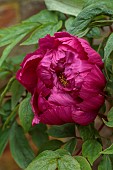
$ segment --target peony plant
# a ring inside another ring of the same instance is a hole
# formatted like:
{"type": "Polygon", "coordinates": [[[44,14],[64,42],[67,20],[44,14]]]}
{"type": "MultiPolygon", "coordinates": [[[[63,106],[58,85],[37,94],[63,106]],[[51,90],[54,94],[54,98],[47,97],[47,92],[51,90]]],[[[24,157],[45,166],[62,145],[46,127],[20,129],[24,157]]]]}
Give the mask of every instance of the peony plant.
{"type": "Polygon", "coordinates": [[[105,86],[106,82],[104,75],[102,71],[104,65],[101,56],[94,50],[93,50],[87,41],[81,38],[72,35],[66,32],[58,32],[52,36],[48,35],[43,38],[39,39],[39,47],[36,51],[32,53],[27,55],[24,59],[21,65],[21,69],[17,73],[17,79],[32,95],[31,103],[34,116],[32,123],[34,125],[40,122],[46,124],[53,125],[57,125],[74,122],[81,125],[87,125],[93,121],[97,115],[100,108],[103,104],[105,99],[105,95],[103,90],[105,86]]]}
{"type": "Polygon", "coordinates": [[[43,0],[47,8],[16,25],[6,28],[0,29],[0,45],[2,53],[0,60],[0,149],[0,157],[6,151],[5,148],[10,149],[11,154],[16,163],[21,169],[28,170],[113,170],[113,106],[113,46],[113,3],[109,0],[107,1],[93,0],[43,0]],[[21,49],[18,54],[13,51],[13,48],[20,46],[21,49]],[[28,46],[27,53],[24,46],[28,46]]]}

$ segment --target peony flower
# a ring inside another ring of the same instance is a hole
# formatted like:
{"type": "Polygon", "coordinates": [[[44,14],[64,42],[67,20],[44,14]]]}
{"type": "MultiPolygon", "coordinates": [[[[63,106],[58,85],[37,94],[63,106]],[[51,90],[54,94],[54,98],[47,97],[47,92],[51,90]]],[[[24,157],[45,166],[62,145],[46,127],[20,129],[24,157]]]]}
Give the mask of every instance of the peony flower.
{"type": "Polygon", "coordinates": [[[99,54],[94,50],[90,47],[89,43],[85,40],[72,35],[66,32],[59,32],[54,34],[54,36],[47,35],[47,36],[39,40],[39,47],[36,51],[32,53],[27,55],[24,59],[21,65],[21,69],[17,73],[17,79],[32,95],[31,103],[34,114],[34,118],[32,124],[37,124],[40,122],[47,124],[54,125],[58,125],[73,122],[77,123],[81,125],[86,125],[92,122],[96,117],[100,108],[104,102],[104,95],[103,90],[105,86],[106,82],[105,78],[102,72],[103,67],[103,63],[101,58],[99,54]]]}

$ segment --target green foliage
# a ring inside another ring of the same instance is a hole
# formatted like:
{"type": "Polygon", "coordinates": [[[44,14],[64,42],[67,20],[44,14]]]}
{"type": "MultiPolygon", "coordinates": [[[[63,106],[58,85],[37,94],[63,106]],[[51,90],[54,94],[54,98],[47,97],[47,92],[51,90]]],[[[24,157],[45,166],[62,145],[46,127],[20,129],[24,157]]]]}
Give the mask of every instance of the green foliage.
{"type": "Polygon", "coordinates": [[[1,156],[8,142],[9,137],[10,129],[1,130],[3,129],[1,127],[0,130],[0,156],[1,156]]]}
{"type": "Polygon", "coordinates": [[[69,0],[71,1],[65,0],[45,0],[46,5],[49,10],[59,11],[60,12],[71,15],[76,16],[77,16],[80,11],[81,11],[86,0],[80,0],[82,1],[76,0],[69,0]]]}
{"type": "Polygon", "coordinates": [[[103,94],[106,98],[104,108],[99,111],[99,118],[105,122],[104,126],[111,128],[113,127],[113,35],[111,25],[113,22],[113,4],[112,0],[59,0],[45,0],[45,3],[48,9],[43,10],[18,24],[4,29],[0,29],[0,47],[5,48],[0,59],[0,80],[1,84],[0,89],[0,157],[5,149],[9,139],[11,154],[16,162],[22,169],[29,170],[89,170],[93,169],[94,162],[98,159],[99,163],[98,170],[113,170],[113,145],[112,140],[113,134],[109,137],[104,136],[102,131],[102,138],[100,131],[103,124],[98,129],[96,118],[95,122],[86,126],[75,125],[74,123],[69,123],[57,126],[56,125],[52,126],[45,125],[41,123],[33,127],[32,124],[32,120],[34,115],[30,104],[31,96],[17,81],[15,78],[15,74],[20,66],[19,66],[26,54],[20,54],[16,56],[9,56],[15,46],[20,45],[22,50],[24,45],[34,45],[34,50],[38,44],[38,40],[48,34],[52,35],[58,31],[66,31],[74,35],[81,37],[83,37],[88,40],[92,48],[101,54],[104,62],[105,62],[103,72],[105,74],[107,82],[105,90],[103,94]],[[38,151],[36,159],[34,153],[29,144],[29,137],[31,142],[33,142],[38,151]],[[102,146],[104,149],[108,141],[111,146],[102,151],[102,146]],[[109,34],[104,34],[105,27],[108,26],[109,34]],[[99,42],[95,45],[95,39],[99,39],[99,42]],[[22,125],[20,126],[17,122],[18,122],[22,125]],[[63,138],[60,140],[57,138],[63,138]]]}
{"type": "Polygon", "coordinates": [[[58,160],[58,170],[65,170],[63,169],[68,170],[72,170],[76,169],[77,170],[81,170],[80,167],[80,165],[77,160],[72,157],[68,155],[64,155],[61,159],[58,160]]]}
{"type": "MultiPolygon", "coordinates": [[[[75,19],[72,23],[70,27],[67,31],[68,31],[72,34],[82,37],[82,36],[86,35],[92,26],[91,23],[96,19],[94,18],[100,15],[102,15],[113,16],[113,11],[105,6],[104,7],[103,3],[98,3],[100,4],[96,3],[98,4],[92,4],[83,9],[75,19]]],[[[95,25],[93,27],[97,26],[97,24],[93,24],[95,25]]],[[[101,27],[101,24],[100,25],[101,27]]]]}
{"type": "Polygon", "coordinates": [[[81,170],[80,167],[79,163],[71,156],[70,156],[68,152],[61,150],[57,150],[55,151],[45,151],[38,155],[38,157],[36,157],[34,161],[25,169],[28,170],[36,170],[34,169],[41,170],[56,170],[57,167],[58,169],[59,170],[72,170],[76,169],[77,170],[81,170]]]}
{"type": "Polygon", "coordinates": [[[0,97],[0,105],[2,105],[2,102],[6,94],[10,89],[12,84],[15,79],[15,77],[12,77],[9,81],[2,93],[0,97]]]}
{"type": "Polygon", "coordinates": [[[98,137],[99,137],[98,131],[95,129],[93,124],[91,124],[87,126],[82,126],[78,125],[78,129],[80,133],[80,135],[84,141],[88,140],[89,139],[94,139],[98,137]]]}
{"type": "Polygon", "coordinates": [[[32,123],[33,115],[32,109],[30,103],[30,99],[32,98],[25,98],[21,103],[19,107],[19,115],[20,121],[22,125],[23,129],[24,127],[25,132],[29,131],[30,128],[32,123]]]}
{"type": "Polygon", "coordinates": [[[70,137],[74,137],[75,135],[75,124],[73,123],[68,123],[63,125],[57,126],[53,126],[47,131],[49,135],[54,137],[61,138],[70,137]]]}
{"type": "Polygon", "coordinates": [[[47,130],[47,126],[43,124],[41,124],[41,123],[31,128],[29,132],[35,145],[39,148],[43,145],[44,145],[44,142],[45,144],[48,140],[48,135],[46,131],[47,130]]]}
{"type": "Polygon", "coordinates": [[[102,158],[102,159],[98,167],[98,170],[112,170],[113,168],[112,163],[108,155],[104,155],[102,158]]]}
{"type": "Polygon", "coordinates": [[[74,150],[75,150],[77,141],[76,138],[73,138],[71,139],[65,143],[63,147],[65,148],[63,149],[65,149],[72,154],[73,154],[74,150]]]}
{"type": "Polygon", "coordinates": [[[0,60],[0,66],[2,66],[2,65],[11,51],[16,45],[17,44],[27,35],[31,33],[32,33],[30,37],[25,41],[22,44],[24,45],[37,44],[39,38],[41,38],[47,34],[51,34],[52,35],[59,30],[62,26],[62,21],[58,21],[58,17],[52,12],[46,11],[48,10],[44,10],[37,14],[21,23],[21,24],[14,26],[8,29],[1,30],[0,45],[0,47],[7,45],[7,46],[3,52],[3,53],[0,60]]]}
{"type": "Polygon", "coordinates": [[[12,109],[16,106],[20,99],[24,91],[24,87],[16,80],[12,83],[11,88],[12,97],[11,100],[11,107],[12,109]]]}
{"type": "Polygon", "coordinates": [[[91,170],[91,167],[88,161],[82,156],[75,156],[74,158],[77,160],[80,165],[81,170],[91,170]]]}
{"type": "Polygon", "coordinates": [[[105,151],[99,152],[102,154],[113,154],[113,143],[111,146],[104,150],[105,151]]]}
{"type": "Polygon", "coordinates": [[[24,169],[25,168],[27,167],[30,162],[34,159],[34,154],[28,143],[27,139],[26,139],[22,129],[19,125],[15,122],[12,126],[10,134],[10,147],[11,153],[14,159],[20,167],[24,169]]]}
{"type": "Polygon", "coordinates": [[[104,120],[104,123],[109,127],[113,127],[113,106],[109,111],[107,116],[108,122],[104,120]]]}
{"type": "Polygon", "coordinates": [[[110,55],[113,50],[113,33],[111,34],[110,35],[107,41],[106,45],[104,49],[104,59],[106,60],[110,55]]]}
{"type": "Polygon", "coordinates": [[[59,140],[50,140],[46,142],[42,145],[41,146],[38,152],[39,153],[40,153],[46,150],[54,150],[52,151],[59,149],[63,144],[63,142],[59,140]]]}
{"type": "Polygon", "coordinates": [[[83,156],[87,158],[91,165],[93,165],[93,163],[100,155],[101,150],[102,152],[102,147],[100,143],[95,140],[91,139],[93,140],[88,140],[83,143],[82,148],[82,152],[83,156]]]}

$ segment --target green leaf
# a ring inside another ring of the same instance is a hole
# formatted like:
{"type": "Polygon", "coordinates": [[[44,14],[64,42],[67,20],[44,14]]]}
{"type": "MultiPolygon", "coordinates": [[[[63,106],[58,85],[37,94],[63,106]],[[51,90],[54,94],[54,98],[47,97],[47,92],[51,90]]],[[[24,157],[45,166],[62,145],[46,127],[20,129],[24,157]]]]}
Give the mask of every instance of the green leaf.
{"type": "Polygon", "coordinates": [[[4,35],[1,39],[0,37],[0,45],[1,47],[5,45],[7,45],[14,42],[12,41],[15,41],[15,39],[19,38],[20,35],[25,34],[26,35],[27,34],[36,27],[37,27],[41,24],[34,23],[30,24],[32,23],[21,23],[19,24],[15,26],[14,26],[4,29],[5,34],[4,35]]]}
{"type": "Polygon", "coordinates": [[[28,142],[24,135],[22,128],[15,122],[12,127],[11,129],[10,138],[10,147],[11,153],[14,159],[19,166],[23,169],[27,167],[30,162],[34,159],[34,154],[28,143],[28,142]]]}
{"type": "Polygon", "coordinates": [[[93,27],[87,35],[88,38],[96,38],[94,39],[98,38],[97,39],[101,37],[101,32],[99,28],[98,27],[94,27],[94,29],[93,27]]]}
{"type": "Polygon", "coordinates": [[[74,138],[70,139],[67,143],[66,141],[65,145],[62,147],[72,154],[74,151],[76,147],[76,138],[74,138]]]}
{"type": "Polygon", "coordinates": [[[113,154],[113,143],[111,146],[104,150],[105,151],[100,152],[100,154],[113,154]]]}
{"type": "Polygon", "coordinates": [[[2,93],[0,97],[0,105],[1,105],[4,98],[6,94],[9,90],[10,89],[12,84],[15,79],[15,77],[11,77],[5,88],[2,92],[2,93]]]}
{"type": "Polygon", "coordinates": [[[27,19],[28,20],[23,21],[23,23],[30,23],[28,24],[32,23],[30,24],[35,23],[45,24],[50,23],[57,23],[58,22],[58,18],[56,14],[53,12],[47,10],[43,10],[37,14],[34,15],[27,19]]]}
{"type": "Polygon", "coordinates": [[[71,28],[70,26],[70,30],[68,30],[71,34],[78,35],[79,35],[84,31],[89,28],[90,28],[90,23],[94,20],[96,16],[105,15],[109,16],[113,16],[113,11],[105,6],[105,5],[102,4],[104,3],[98,3],[96,4],[92,4],[89,6],[83,9],[75,19],[73,22],[71,28]]]}
{"type": "Polygon", "coordinates": [[[113,1],[111,0],[106,0],[108,1],[104,0],[103,1],[99,0],[87,0],[85,4],[85,6],[90,6],[88,5],[99,3],[97,4],[102,3],[104,4],[102,5],[104,5],[112,9],[113,9],[113,1]]]}
{"type": "Polygon", "coordinates": [[[54,150],[52,151],[59,149],[63,144],[63,142],[59,140],[50,140],[48,141],[42,145],[41,146],[38,153],[40,153],[44,151],[45,150],[54,150]]]}
{"type": "Polygon", "coordinates": [[[108,122],[104,120],[103,120],[106,125],[107,126],[109,127],[113,127],[113,106],[109,111],[107,115],[108,122]]]}
{"type": "Polygon", "coordinates": [[[107,41],[106,45],[104,49],[104,59],[106,60],[110,55],[113,50],[113,33],[111,34],[110,35],[107,41]]]}
{"type": "Polygon", "coordinates": [[[1,128],[0,131],[0,156],[1,156],[8,142],[9,135],[10,129],[5,129],[4,132],[1,128]]]}
{"type": "Polygon", "coordinates": [[[98,170],[113,170],[112,162],[111,161],[108,155],[104,155],[102,158],[102,159],[98,167],[98,170]]]}
{"type": "Polygon", "coordinates": [[[103,123],[104,122],[106,126],[111,127],[113,127],[113,121],[110,121],[108,122],[103,119],[103,123]]]}
{"type": "Polygon", "coordinates": [[[74,158],[77,160],[80,165],[81,170],[92,170],[90,165],[88,161],[82,156],[75,156],[74,158]]]}
{"type": "Polygon", "coordinates": [[[91,124],[87,126],[81,126],[79,125],[77,126],[80,133],[80,135],[84,141],[88,140],[89,139],[94,139],[96,135],[97,137],[98,135],[98,133],[96,129],[95,129],[93,124],[91,124]]]}
{"type": "Polygon", "coordinates": [[[47,131],[49,135],[55,137],[60,138],[71,137],[75,137],[75,124],[73,123],[68,123],[63,125],[57,126],[53,126],[47,131]]]}
{"type": "Polygon", "coordinates": [[[25,37],[26,33],[23,34],[19,36],[10,44],[5,48],[0,59],[0,68],[4,62],[11,51],[17,43],[18,43],[25,37]]]}
{"type": "Polygon", "coordinates": [[[12,95],[11,100],[11,107],[12,109],[16,106],[19,101],[20,98],[24,91],[24,87],[16,80],[12,83],[11,90],[12,95]]]}
{"type": "Polygon", "coordinates": [[[70,154],[67,150],[63,149],[59,149],[54,152],[58,155],[58,158],[60,158],[66,155],[70,155],[70,154]]]}
{"type": "Polygon", "coordinates": [[[80,11],[81,11],[84,4],[85,0],[80,0],[82,1],[76,0],[45,0],[46,5],[49,10],[57,11],[67,14],[75,16],[77,16],[80,11]]]}
{"type": "Polygon", "coordinates": [[[69,17],[65,22],[65,26],[67,30],[70,30],[73,22],[75,18],[76,17],[69,17]]]}
{"type": "Polygon", "coordinates": [[[60,159],[58,159],[58,170],[81,170],[80,165],[77,160],[75,160],[72,156],[66,155],[64,156],[60,159]]]}
{"type": "Polygon", "coordinates": [[[58,154],[54,153],[56,152],[50,151],[45,151],[43,152],[36,157],[34,161],[30,163],[30,165],[24,170],[56,170],[57,166],[57,162],[58,154]]]}
{"type": "MultiPolygon", "coordinates": [[[[34,161],[30,163],[30,165],[24,170],[56,170],[58,163],[58,159],[60,159],[65,156],[68,155],[69,157],[69,153],[65,150],[61,149],[59,149],[55,151],[51,151],[47,150],[41,153],[36,157],[34,161]]],[[[77,162],[78,161],[74,161],[73,159],[75,158],[71,157],[70,159],[72,159],[72,162],[73,164],[77,162]]],[[[69,163],[69,160],[68,161],[69,163]]]]}
{"type": "Polygon", "coordinates": [[[28,39],[21,44],[22,45],[26,45],[37,44],[39,39],[47,35],[48,34],[52,35],[59,30],[62,26],[62,21],[57,22],[59,23],[50,23],[43,25],[42,25],[36,29],[28,39]]]}
{"type": "Polygon", "coordinates": [[[25,132],[28,132],[30,128],[32,123],[33,115],[32,109],[30,103],[30,99],[32,98],[27,98],[23,100],[20,105],[19,110],[19,115],[20,121],[22,125],[23,129],[24,127],[25,132]]]}
{"type": "Polygon", "coordinates": [[[93,163],[100,155],[101,150],[102,152],[102,147],[100,143],[95,140],[91,139],[93,140],[88,140],[83,143],[82,148],[82,152],[83,156],[87,158],[91,164],[92,166],[93,164],[93,163]]]}
{"type": "Polygon", "coordinates": [[[41,148],[39,147],[48,141],[48,135],[46,131],[47,129],[46,125],[40,123],[40,124],[37,125],[31,128],[29,132],[32,137],[32,139],[35,145],[39,148],[41,148]]]}

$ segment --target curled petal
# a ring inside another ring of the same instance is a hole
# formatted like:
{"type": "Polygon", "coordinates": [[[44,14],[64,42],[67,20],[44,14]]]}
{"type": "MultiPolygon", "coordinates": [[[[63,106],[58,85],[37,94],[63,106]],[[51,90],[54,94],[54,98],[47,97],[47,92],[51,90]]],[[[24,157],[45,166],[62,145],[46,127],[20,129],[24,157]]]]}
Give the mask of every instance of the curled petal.
{"type": "Polygon", "coordinates": [[[35,86],[36,88],[37,80],[37,76],[36,72],[37,66],[40,61],[42,57],[42,56],[38,54],[39,55],[34,54],[33,55],[27,56],[26,57],[21,65],[23,67],[17,72],[16,77],[21,84],[23,84],[24,88],[25,86],[26,88],[29,92],[33,93],[35,86]]]}
{"type": "Polygon", "coordinates": [[[82,47],[83,47],[85,52],[87,53],[88,57],[88,61],[93,64],[95,64],[101,68],[103,68],[104,65],[103,64],[101,56],[92,48],[91,47],[89,43],[85,40],[81,38],[79,38],[79,40],[81,43],[82,47]]]}
{"type": "Polygon", "coordinates": [[[93,122],[96,117],[98,113],[90,112],[83,111],[79,109],[72,112],[72,117],[76,124],[77,123],[81,125],[87,125],[92,122],[93,122]]]}
{"type": "Polygon", "coordinates": [[[89,96],[91,97],[85,100],[82,100],[84,101],[79,104],[78,103],[78,107],[79,107],[83,110],[88,112],[89,111],[95,111],[99,110],[99,109],[102,105],[103,104],[105,99],[104,100],[104,96],[101,95],[99,94],[93,97],[89,96]]]}
{"type": "Polygon", "coordinates": [[[49,109],[44,112],[43,113],[40,117],[42,123],[48,124],[51,125],[57,125],[74,122],[72,119],[71,111],[71,107],[59,106],[54,106],[53,108],[49,109]]]}

